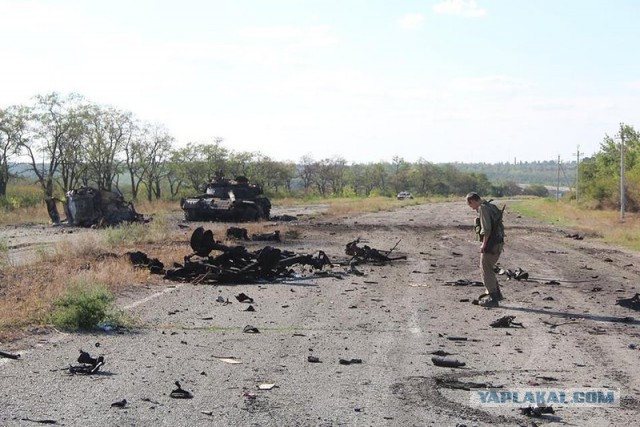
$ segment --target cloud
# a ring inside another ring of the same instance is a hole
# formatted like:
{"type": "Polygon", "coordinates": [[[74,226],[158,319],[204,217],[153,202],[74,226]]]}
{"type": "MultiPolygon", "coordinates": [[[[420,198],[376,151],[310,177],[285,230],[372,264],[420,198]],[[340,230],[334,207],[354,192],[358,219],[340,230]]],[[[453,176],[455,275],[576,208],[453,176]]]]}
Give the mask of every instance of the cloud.
{"type": "Polygon", "coordinates": [[[423,14],[415,13],[410,13],[405,15],[399,20],[399,24],[402,29],[411,30],[416,30],[421,28],[423,24],[424,18],[423,14]]]}
{"type": "Polygon", "coordinates": [[[487,15],[486,9],[480,8],[475,0],[446,0],[434,5],[433,9],[436,13],[461,16],[472,18],[479,18],[487,15]]]}

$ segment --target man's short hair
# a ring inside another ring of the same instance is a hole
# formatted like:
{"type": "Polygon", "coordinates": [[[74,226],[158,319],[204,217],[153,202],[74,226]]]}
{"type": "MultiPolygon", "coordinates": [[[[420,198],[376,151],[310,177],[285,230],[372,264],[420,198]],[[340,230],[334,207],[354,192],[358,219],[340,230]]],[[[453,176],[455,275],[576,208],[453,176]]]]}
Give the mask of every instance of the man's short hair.
{"type": "Polygon", "coordinates": [[[476,193],[475,192],[471,192],[467,194],[466,198],[467,202],[474,200],[475,201],[479,201],[481,200],[480,196],[476,193]]]}

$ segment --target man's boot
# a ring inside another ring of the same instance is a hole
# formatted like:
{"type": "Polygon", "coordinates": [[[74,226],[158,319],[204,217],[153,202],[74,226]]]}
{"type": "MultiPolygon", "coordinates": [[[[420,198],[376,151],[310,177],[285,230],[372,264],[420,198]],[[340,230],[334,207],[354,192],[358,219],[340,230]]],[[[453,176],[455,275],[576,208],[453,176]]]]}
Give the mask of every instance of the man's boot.
{"type": "MultiPolygon", "coordinates": [[[[499,284],[496,293],[496,295],[497,301],[501,301],[505,299],[502,294],[500,289],[499,284]]],[[[490,294],[486,292],[485,292],[478,297],[478,301],[482,300],[483,299],[489,297],[490,294]]]]}
{"type": "Polygon", "coordinates": [[[478,305],[488,308],[494,308],[499,307],[499,297],[498,292],[494,292],[492,293],[491,293],[486,297],[482,299],[478,302],[478,305]]]}

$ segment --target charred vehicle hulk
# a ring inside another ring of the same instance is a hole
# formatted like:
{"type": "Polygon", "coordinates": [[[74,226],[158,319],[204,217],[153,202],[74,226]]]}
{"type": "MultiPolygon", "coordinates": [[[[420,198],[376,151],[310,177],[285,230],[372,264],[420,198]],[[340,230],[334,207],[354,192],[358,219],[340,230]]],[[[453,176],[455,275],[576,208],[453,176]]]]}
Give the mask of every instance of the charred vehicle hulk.
{"type": "Polygon", "coordinates": [[[245,222],[262,220],[270,217],[271,204],[269,200],[264,194],[260,186],[249,183],[246,177],[238,177],[234,180],[220,178],[212,180],[207,186],[205,194],[181,199],[180,205],[184,212],[186,221],[232,221],[245,222]]]}

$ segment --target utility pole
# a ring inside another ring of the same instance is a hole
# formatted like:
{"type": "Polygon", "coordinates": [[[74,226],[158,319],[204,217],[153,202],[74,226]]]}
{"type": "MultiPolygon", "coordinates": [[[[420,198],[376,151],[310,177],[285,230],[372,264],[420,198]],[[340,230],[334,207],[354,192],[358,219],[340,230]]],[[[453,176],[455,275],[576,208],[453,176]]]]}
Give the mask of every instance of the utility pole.
{"type": "Polygon", "coordinates": [[[575,187],[576,199],[576,203],[578,203],[579,199],[579,175],[580,155],[580,146],[578,143],[576,154],[577,158],[576,171],[576,178],[575,187]]]}
{"type": "Polygon", "coordinates": [[[560,193],[559,189],[560,175],[560,155],[558,155],[557,168],[557,182],[556,197],[556,201],[559,201],[560,193]]]}
{"type": "Polygon", "coordinates": [[[620,123],[620,149],[621,151],[620,158],[620,217],[621,221],[624,221],[625,201],[625,184],[624,175],[625,171],[624,158],[624,127],[623,123],[620,123]]]}

